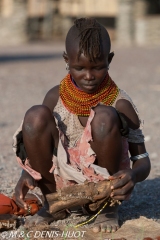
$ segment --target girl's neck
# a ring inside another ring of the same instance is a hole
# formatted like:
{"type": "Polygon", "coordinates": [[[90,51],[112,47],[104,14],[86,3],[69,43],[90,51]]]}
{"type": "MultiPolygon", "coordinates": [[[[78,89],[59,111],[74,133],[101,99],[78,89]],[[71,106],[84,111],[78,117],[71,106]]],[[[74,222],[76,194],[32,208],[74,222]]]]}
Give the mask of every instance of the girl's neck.
{"type": "Polygon", "coordinates": [[[71,75],[71,79],[73,83],[77,89],[81,90],[82,89],[78,87],[75,81],[71,75]]]}

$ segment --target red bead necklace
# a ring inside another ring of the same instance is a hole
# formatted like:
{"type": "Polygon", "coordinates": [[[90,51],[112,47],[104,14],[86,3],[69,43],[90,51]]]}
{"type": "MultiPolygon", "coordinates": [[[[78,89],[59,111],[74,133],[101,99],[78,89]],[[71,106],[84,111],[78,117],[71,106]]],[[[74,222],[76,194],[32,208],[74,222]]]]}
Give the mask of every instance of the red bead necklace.
{"type": "Polygon", "coordinates": [[[107,73],[107,75],[98,88],[95,92],[90,94],[83,91],[77,88],[72,81],[71,78],[70,74],[69,74],[61,81],[60,86],[60,97],[64,105],[70,112],[79,116],[89,116],[91,108],[92,107],[96,106],[100,102],[108,106],[112,105],[114,102],[117,96],[118,96],[119,90],[117,86],[107,73]]]}

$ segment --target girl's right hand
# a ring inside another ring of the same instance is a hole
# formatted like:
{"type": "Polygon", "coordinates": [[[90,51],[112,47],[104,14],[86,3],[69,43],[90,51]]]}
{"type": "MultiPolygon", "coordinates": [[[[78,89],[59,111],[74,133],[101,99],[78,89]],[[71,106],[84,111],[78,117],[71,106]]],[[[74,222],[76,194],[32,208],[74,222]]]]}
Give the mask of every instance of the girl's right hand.
{"type": "Polygon", "coordinates": [[[37,186],[37,183],[33,177],[27,172],[23,170],[22,173],[22,174],[15,188],[15,200],[18,206],[27,210],[27,205],[24,201],[24,199],[29,189],[32,190],[37,186]]]}

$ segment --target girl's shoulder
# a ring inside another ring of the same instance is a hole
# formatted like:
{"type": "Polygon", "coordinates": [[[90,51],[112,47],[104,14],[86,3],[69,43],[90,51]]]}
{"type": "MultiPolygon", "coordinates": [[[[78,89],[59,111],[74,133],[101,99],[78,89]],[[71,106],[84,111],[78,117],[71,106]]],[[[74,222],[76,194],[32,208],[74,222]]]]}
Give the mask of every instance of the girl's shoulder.
{"type": "Polygon", "coordinates": [[[58,101],[59,97],[59,85],[56,85],[56,86],[49,90],[46,95],[44,99],[42,104],[48,107],[51,111],[52,112],[56,105],[58,101]]]}
{"type": "Polygon", "coordinates": [[[124,98],[120,99],[116,102],[116,106],[115,106],[118,111],[122,114],[128,123],[129,127],[133,129],[135,129],[139,128],[140,121],[138,116],[132,104],[128,99],[122,99],[124,98]]]}

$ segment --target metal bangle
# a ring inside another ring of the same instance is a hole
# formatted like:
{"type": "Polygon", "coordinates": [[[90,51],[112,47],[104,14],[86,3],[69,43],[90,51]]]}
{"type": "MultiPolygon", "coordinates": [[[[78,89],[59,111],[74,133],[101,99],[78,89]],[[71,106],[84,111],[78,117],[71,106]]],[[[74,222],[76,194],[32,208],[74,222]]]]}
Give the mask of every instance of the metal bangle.
{"type": "Polygon", "coordinates": [[[42,199],[35,193],[31,193],[36,196],[40,203],[43,205],[42,199]]]}
{"type": "Polygon", "coordinates": [[[147,152],[136,156],[131,156],[130,159],[132,161],[137,161],[138,160],[149,156],[149,154],[147,152]]]}

